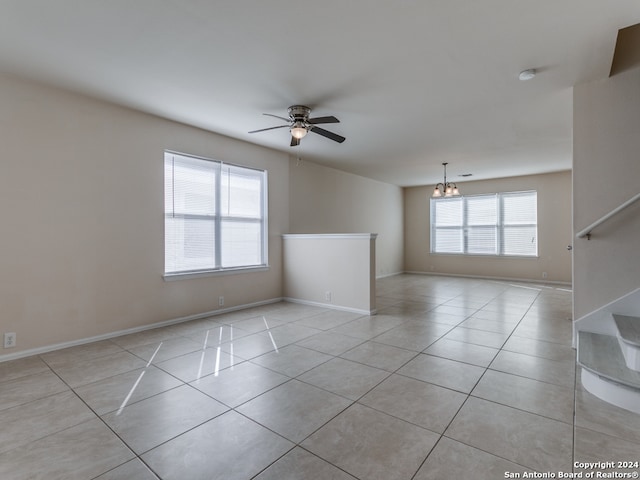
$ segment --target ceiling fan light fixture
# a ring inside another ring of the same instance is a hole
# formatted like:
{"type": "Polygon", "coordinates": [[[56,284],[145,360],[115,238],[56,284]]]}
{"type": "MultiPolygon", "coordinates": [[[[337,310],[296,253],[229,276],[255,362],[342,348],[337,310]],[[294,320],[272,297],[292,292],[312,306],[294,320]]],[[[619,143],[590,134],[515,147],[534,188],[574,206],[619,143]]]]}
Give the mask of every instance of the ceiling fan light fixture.
{"type": "Polygon", "coordinates": [[[294,123],[290,130],[291,135],[295,138],[299,140],[306,136],[308,132],[307,128],[300,122],[299,121],[294,123]]]}
{"type": "Polygon", "coordinates": [[[316,125],[321,124],[333,124],[341,122],[334,116],[323,116],[310,118],[311,108],[301,105],[294,105],[288,108],[289,119],[280,116],[268,113],[263,113],[263,115],[277,118],[286,122],[286,124],[249,131],[248,133],[255,133],[285,128],[289,129],[291,136],[290,146],[293,147],[300,145],[300,141],[310,132],[324,137],[339,143],[343,143],[346,138],[316,125]]]}
{"type": "Polygon", "coordinates": [[[523,70],[519,75],[519,80],[524,81],[530,80],[530,79],[534,78],[536,74],[536,70],[534,69],[526,69],[528,70],[523,70]]]}

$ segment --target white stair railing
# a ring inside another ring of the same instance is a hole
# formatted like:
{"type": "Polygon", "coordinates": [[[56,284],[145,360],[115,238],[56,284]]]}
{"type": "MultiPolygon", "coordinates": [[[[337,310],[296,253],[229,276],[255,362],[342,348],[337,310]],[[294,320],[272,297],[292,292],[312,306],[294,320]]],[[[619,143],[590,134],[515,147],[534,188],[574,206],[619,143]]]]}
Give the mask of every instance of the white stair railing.
{"type": "Polygon", "coordinates": [[[582,238],[586,237],[589,241],[591,234],[592,230],[593,230],[602,224],[615,215],[640,199],[640,192],[633,197],[625,202],[590,225],[576,234],[577,238],[582,238]]]}

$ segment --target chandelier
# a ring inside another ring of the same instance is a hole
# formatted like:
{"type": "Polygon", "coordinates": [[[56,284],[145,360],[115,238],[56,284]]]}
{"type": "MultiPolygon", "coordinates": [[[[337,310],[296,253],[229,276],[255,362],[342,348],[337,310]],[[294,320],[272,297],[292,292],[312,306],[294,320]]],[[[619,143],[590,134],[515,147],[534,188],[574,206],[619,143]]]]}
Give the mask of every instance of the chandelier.
{"type": "Polygon", "coordinates": [[[447,182],[446,175],[446,167],[448,163],[442,163],[444,170],[444,180],[442,183],[438,183],[435,187],[432,196],[434,198],[447,197],[460,196],[460,193],[458,189],[456,184],[452,182],[447,182]]]}

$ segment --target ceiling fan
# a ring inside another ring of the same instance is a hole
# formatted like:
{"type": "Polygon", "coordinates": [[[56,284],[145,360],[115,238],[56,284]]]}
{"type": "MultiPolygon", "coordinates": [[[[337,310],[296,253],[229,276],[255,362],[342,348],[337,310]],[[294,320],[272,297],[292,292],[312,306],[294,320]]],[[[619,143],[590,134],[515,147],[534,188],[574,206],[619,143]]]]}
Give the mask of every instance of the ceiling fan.
{"type": "Polygon", "coordinates": [[[329,116],[309,118],[311,111],[309,107],[301,105],[293,105],[288,108],[289,118],[279,116],[265,113],[263,115],[274,117],[289,122],[285,125],[283,125],[256,130],[247,133],[253,133],[282,128],[289,128],[292,136],[290,146],[296,146],[300,144],[300,140],[309,132],[315,133],[340,143],[345,142],[345,137],[341,136],[317,126],[319,124],[339,123],[339,120],[333,116],[329,116]]]}

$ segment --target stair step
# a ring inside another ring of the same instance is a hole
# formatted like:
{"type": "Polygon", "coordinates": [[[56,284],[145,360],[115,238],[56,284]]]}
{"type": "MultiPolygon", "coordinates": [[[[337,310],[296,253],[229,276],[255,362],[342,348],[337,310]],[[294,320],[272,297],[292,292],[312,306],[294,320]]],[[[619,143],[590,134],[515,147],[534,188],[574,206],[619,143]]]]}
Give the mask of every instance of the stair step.
{"type": "Polygon", "coordinates": [[[640,318],[614,314],[613,317],[621,337],[624,342],[637,347],[640,348],[640,318]]]}
{"type": "Polygon", "coordinates": [[[578,337],[578,364],[595,374],[612,382],[632,388],[640,390],[640,372],[628,368],[616,337],[588,332],[580,331],[578,337]]]}
{"type": "Polygon", "coordinates": [[[614,314],[613,317],[618,331],[617,338],[625,360],[627,367],[636,371],[640,371],[640,318],[614,314]]]}

